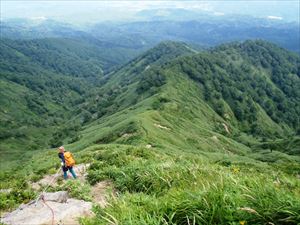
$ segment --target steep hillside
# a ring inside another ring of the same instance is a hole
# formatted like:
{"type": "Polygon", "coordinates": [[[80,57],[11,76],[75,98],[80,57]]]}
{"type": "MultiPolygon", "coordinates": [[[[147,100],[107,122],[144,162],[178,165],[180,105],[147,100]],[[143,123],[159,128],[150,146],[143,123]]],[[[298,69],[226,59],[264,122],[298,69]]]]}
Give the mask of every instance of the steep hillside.
{"type": "MultiPolygon", "coordinates": [[[[1,99],[11,111],[7,115],[7,122],[12,121],[8,116],[15,115],[11,112],[17,107],[25,112],[23,118],[39,117],[47,114],[39,113],[29,116],[34,106],[24,104],[22,96],[35,95],[34,100],[42,100],[38,106],[45,103],[50,112],[62,112],[64,116],[54,114],[48,118],[55,119],[60,118],[57,124],[64,124],[55,132],[49,132],[49,127],[32,134],[35,138],[43,140],[52,138],[52,147],[63,144],[74,153],[77,164],[84,163],[90,165],[85,178],[80,176],[80,182],[70,180],[65,183],[58,180],[57,185],[49,190],[69,190],[72,197],[94,201],[92,191],[102,181],[111,184],[112,196],[107,198],[108,204],[105,208],[95,207],[95,217],[80,220],[82,224],[140,224],[198,224],[298,224],[300,216],[299,145],[299,57],[270,43],[259,41],[248,41],[221,46],[204,52],[198,52],[184,43],[164,42],[129,63],[117,71],[102,77],[99,81],[100,86],[96,88],[89,83],[82,83],[84,90],[84,99],[74,103],[66,101],[71,97],[62,98],[62,102],[56,101],[45,93],[55,87],[52,82],[38,97],[36,90],[13,82],[6,78],[2,82],[7,89],[1,99]],[[10,99],[16,103],[5,102],[6,98],[10,99]]],[[[1,162],[0,185],[0,212],[14,209],[17,205],[34,199],[42,189],[34,190],[31,184],[58,170],[60,166],[55,149],[30,152],[23,150],[12,155],[23,158],[14,162],[10,154],[3,154],[5,162],[1,162]]],[[[50,72],[46,75],[58,76],[63,85],[64,78],[72,80],[69,75],[55,75],[50,72]]],[[[9,140],[12,145],[21,140],[20,136],[12,136],[9,140]]],[[[34,140],[42,149],[42,144],[34,140]]],[[[14,145],[13,150],[19,149],[14,145]]]]}
{"type": "MultiPolygon", "coordinates": [[[[1,117],[1,152],[2,156],[12,156],[11,152],[20,152],[16,149],[24,148],[26,150],[39,148],[43,146],[52,146],[52,140],[67,138],[69,135],[76,136],[73,128],[79,129],[78,127],[87,120],[89,114],[84,112],[80,114],[75,111],[75,106],[83,101],[97,89],[101,84],[100,79],[107,71],[112,70],[121,64],[129,61],[133,56],[138,54],[133,51],[117,46],[108,45],[87,35],[88,36],[76,37],[78,39],[62,38],[49,38],[29,40],[14,40],[1,38],[0,49],[0,57],[1,93],[0,99],[2,108],[0,113],[1,117]],[[70,126],[70,124],[65,125],[68,120],[74,115],[78,115],[76,123],[70,126]]],[[[53,24],[53,28],[60,29],[53,24]]]]}
{"type": "MultiPolygon", "coordinates": [[[[58,39],[41,39],[37,40],[20,41],[4,40],[1,44],[0,67],[2,92],[0,98],[2,104],[1,115],[1,152],[2,158],[5,162],[7,157],[14,158],[21,152],[44,147],[58,146],[62,141],[71,142],[79,139],[78,131],[82,125],[109,112],[109,106],[113,107],[114,111],[118,108],[114,101],[114,96],[120,95],[126,86],[122,77],[122,84],[114,81],[115,75],[107,75],[103,77],[102,70],[100,65],[102,52],[88,44],[74,40],[58,39]],[[97,96],[103,101],[97,106],[88,103],[89,96],[97,96]],[[109,83],[115,82],[113,87],[106,85],[100,91],[99,88],[108,78],[110,79],[109,83]]],[[[154,64],[165,61],[182,54],[187,54],[192,52],[187,45],[182,45],[175,43],[162,44],[145,55],[140,56],[137,60],[141,62],[140,68],[147,64],[154,64]]],[[[130,68],[136,62],[132,61],[126,68],[130,68]]],[[[130,77],[126,77],[131,81],[133,81],[130,77]]],[[[131,68],[136,69],[137,65],[131,68]]]]}
{"type": "MultiPolygon", "coordinates": [[[[298,224],[300,216],[300,191],[299,172],[300,166],[298,129],[299,113],[299,57],[270,43],[259,41],[249,41],[221,46],[209,51],[197,52],[184,43],[164,42],[129,63],[117,71],[101,78],[99,82],[101,86],[85,97],[84,101],[72,106],[74,113],[64,121],[65,130],[61,130],[53,136],[57,147],[62,140],[66,148],[74,154],[77,164],[84,163],[90,164],[85,182],[78,182],[70,180],[66,183],[58,181],[57,185],[52,191],[69,190],[72,197],[93,201],[91,190],[101,182],[110,182],[113,194],[107,200],[109,204],[103,209],[96,205],[94,218],[82,218],[81,223],[89,225],[113,223],[118,224],[218,224],[298,224]],[[63,137],[60,132],[76,129],[70,126],[81,120],[82,114],[86,115],[77,132],[78,138],[69,143],[72,134],[63,137]],[[287,117],[283,115],[287,112],[292,113],[287,117]]],[[[24,160],[17,164],[1,163],[0,184],[0,211],[13,209],[19,204],[34,199],[39,192],[32,189],[32,183],[56,171],[60,166],[56,151],[52,149],[36,152],[29,161],[24,160]]],[[[21,88],[17,96],[25,91],[21,88]]]]}
{"type": "MultiPolygon", "coordinates": [[[[29,40],[20,40],[2,39],[1,48],[1,56],[6,58],[9,63],[15,63],[17,59],[24,64],[29,61],[49,70],[71,76],[76,77],[83,77],[91,79],[96,76],[100,76],[103,72],[111,69],[114,67],[127,62],[130,57],[132,51],[119,48],[119,50],[113,46],[106,46],[105,43],[90,38],[84,39],[58,38],[49,38],[29,40]],[[15,51],[19,52],[18,59],[15,54],[15,51]],[[23,62],[19,60],[24,60],[23,62]]],[[[5,63],[2,67],[6,67],[5,63]]]]}
{"type": "MultiPolygon", "coordinates": [[[[198,151],[232,152],[244,155],[254,146],[269,146],[267,143],[279,138],[283,139],[296,135],[299,131],[299,57],[276,46],[262,41],[250,41],[221,46],[208,52],[196,53],[184,44],[164,43],[146,53],[107,78],[108,79],[97,95],[89,100],[83,108],[93,113],[94,122],[88,125],[82,134],[85,145],[92,143],[139,143],[150,144],[154,146],[168,145],[185,150],[198,151]],[[175,60],[170,57],[164,57],[165,54],[175,56],[175,60]]],[[[281,149],[286,152],[294,150],[281,149]]]]}
{"type": "Polygon", "coordinates": [[[188,44],[167,41],[161,43],[140,56],[134,59],[118,70],[109,74],[102,78],[100,82],[102,85],[96,95],[87,100],[84,104],[80,106],[80,109],[84,109],[91,112],[94,118],[98,118],[118,111],[138,102],[142,98],[142,93],[144,89],[152,89],[165,83],[165,78],[158,75],[156,73],[165,63],[180,56],[191,55],[196,51],[187,45],[188,44]],[[137,83],[139,87],[136,87],[137,83]]]}
{"type": "Polygon", "coordinates": [[[84,100],[85,96],[92,93],[95,86],[103,75],[101,66],[97,50],[80,42],[62,39],[42,39],[44,40],[23,41],[1,40],[0,49],[0,80],[1,92],[0,96],[1,106],[0,118],[1,128],[1,154],[5,159],[4,155],[12,157],[14,150],[25,151],[51,145],[50,140],[51,134],[71,116],[75,105],[84,100]]]}
{"type": "MultiPolygon", "coordinates": [[[[76,146],[87,146],[93,143],[141,143],[155,145],[171,145],[178,149],[188,149],[192,151],[234,152],[244,155],[252,149],[270,149],[271,142],[277,139],[282,139],[284,143],[286,138],[299,134],[300,97],[299,70],[299,57],[272,44],[262,41],[250,41],[225,45],[206,51],[198,52],[184,43],[164,42],[131,61],[115,72],[102,76],[100,67],[78,66],[79,73],[72,66],[74,61],[89,65],[97,55],[91,48],[78,48],[67,53],[66,48],[72,50],[66,42],[49,39],[45,41],[16,42],[16,46],[12,49],[13,41],[2,42],[2,88],[7,87],[0,98],[3,102],[2,117],[3,130],[2,135],[2,154],[21,140],[28,140],[32,149],[44,146],[54,146],[79,140],[76,146]],[[67,59],[64,63],[55,64],[57,58],[67,59]],[[48,133],[43,140],[38,135],[48,133]],[[19,137],[17,142],[12,137],[19,137]],[[59,51],[51,50],[58,47],[59,51]],[[84,58],[86,54],[92,56],[84,58]],[[13,100],[17,104],[10,104],[13,100]]],[[[298,152],[286,147],[282,152],[298,152]]]]}
{"type": "Polygon", "coordinates": [[[196,56],[178,61],[172,64],[178,71],[182,71],[195,81],[201,85],[204,98],[215,110],[221,116],[230,121],[230,115],[232,111],[235,117],[241,125],[239,130],[249,131],[253,134],[269,136],[284,135],[281,131],[288,132],[288,127],[293,129],[294,133],[299,127],[299,102],[300,96],[299,89],[300,85],[299,74],[299,57],[273,45],[262,41],[246,42],[242,44],[237,44],[229,45],[215,49],[210,54],[200,54],[196,56]],[[274,127],[275,123],[280,126],[274,127]],[[230,110],[225,109],[229,106],[230,110]]]}

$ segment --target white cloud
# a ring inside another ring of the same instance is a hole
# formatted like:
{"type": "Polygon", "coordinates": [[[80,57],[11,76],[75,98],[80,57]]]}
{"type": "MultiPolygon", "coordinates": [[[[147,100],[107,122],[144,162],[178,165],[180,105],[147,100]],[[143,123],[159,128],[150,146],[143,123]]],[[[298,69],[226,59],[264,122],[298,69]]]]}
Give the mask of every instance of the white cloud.
{"type": "Polygon", "coordinates": [[[144,10],[147,9],[154,9],[173,8],[178,8],[189,9],[198,10],[213,11],[212,7],[209,3],[205,2],[193,1],[161,1],[155,0],[157,1],[102,1],[101,3],[101,7],[112,8],[121,8],[129,10],[138,11],[144,10]]]}
{"type": "Polygon", "coordinates": [[[275,20],[281,20],[284,18],[277,16],[267,16],[268,19],[275,20]]]}
{"type": "Polygon", "coordinates": [[[214,12],[214,15],[217,16],[224,16],[226,14],[222,12],[214,12]]]}
{"type": "Polygon", "coordinates": [[[203,0],[196,1],[194,0],[164,0],[149,0],[145,1],[139,0],[119,0],[115,1],[101,0],[70,0],[66,1],[60,0],[36,0],[32,1],[0,0],[0,18],[13,18],[17,17],[32,18],[38,20],[42,20],[43,16],[49,19],[53,19],[73,23],[89,23],[101,21],[112,20],[119,21],[127,19],[134,19],[137,12],[142,10],[153,9],[158,10],[158,13],[164,15],[169,8],[174,9],[184,9],[199,12],[208,12],[217,16],[233,14],[239,14],[250,15],[262,18],[266,18],[272,20],[295,20],[299,21],[299,3],[297,6],[296,1],[250,1],[242,0],[238,1],[228,0],[224,1],[218,0],[213,1],[203,0]]]}
{"type": "Polygon", "coordinates": [[[37,17],[32,17],[29,19],[34,20],[39,20],[40,21],[47,20],[47,17],[43,16],[35,16],[37,17]]]}

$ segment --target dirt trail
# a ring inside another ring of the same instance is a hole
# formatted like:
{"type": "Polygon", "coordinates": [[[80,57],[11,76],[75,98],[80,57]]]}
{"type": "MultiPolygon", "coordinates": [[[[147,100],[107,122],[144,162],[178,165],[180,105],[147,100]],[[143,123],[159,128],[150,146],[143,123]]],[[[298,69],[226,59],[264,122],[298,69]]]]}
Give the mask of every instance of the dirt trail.
{"type": "Polygon", "coordinates": [[[163,126],[160,124],[153,123],[155,124],[153,125],[159,128],[167,130],[171,130],[169,127],[163,126]]]}
{"type": "Polygon", "coordinates": [[[225,130],[229,135],[230,133],[228,126],[224,123],[222,123],[223,126],[225,130]]]}
{"type": "Polygon", "coordinates": [[[109,181],[103,181],[99,182],[92,187],[91,193],[93,201],[100,205],[100,206],[104,208],[107,204],[107,198],[109,194],[108,191],[112,192],[110,193],[114,195],[115,195],[115,191],[112,188],[112,183],[109,181]]]}

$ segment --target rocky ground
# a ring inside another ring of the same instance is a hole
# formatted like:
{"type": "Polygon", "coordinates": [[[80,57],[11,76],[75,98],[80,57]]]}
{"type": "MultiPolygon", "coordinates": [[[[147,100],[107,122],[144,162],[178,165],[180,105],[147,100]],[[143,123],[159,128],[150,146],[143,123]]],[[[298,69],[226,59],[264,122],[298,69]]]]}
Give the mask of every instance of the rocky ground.
{"type": "MultiPolygon", "coordinates": [[[[1,223],[12,225],[50,225],[54,224],[65,225],[75,225],[79,224],[79,217],[88,217],[93,215],[92,210],[92,205],[95,204],[105,207],[107,203],[108,190],[114,194],[111,182],[107,181],[102,181],[91,187],[91,202],[70,198],[67,191],[49,192],[42,193],[41,197],[36,201],[32,201],[27,204],[22,204],[15,210],[6,214],[1,217],[1,223]]],[[[59,174],[47,175],[37,182],[31,184],[35,190],[41,190],[51,182],[52,182],[50,186],[54,187],[58,187],[58,180],[62,175],[60,172],[59,174]]],[[[85,182],[86,171],[89,165],[87,164],[81,164],[74,168],[77,175],[82,182],[85,182]]]]}

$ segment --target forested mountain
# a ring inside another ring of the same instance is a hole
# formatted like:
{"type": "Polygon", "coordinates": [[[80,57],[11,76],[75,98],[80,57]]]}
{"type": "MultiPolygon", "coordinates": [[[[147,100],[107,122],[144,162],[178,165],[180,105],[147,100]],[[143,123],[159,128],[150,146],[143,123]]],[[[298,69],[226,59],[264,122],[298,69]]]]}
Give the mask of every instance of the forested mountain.
{"type": "Polygon", "coordinates": [[[103,62],[101,60],[101,49],[96,47],[95,45],[90,45],[86,43],[70,39],[41,39],[24,41],[26,40],[13,40],[5,39],[1,41],[1,48],[2,70],[7,69],[13,69],[14,64],[18,63],[29,68],[41,67],[41,68],[52,71],[54,73],[59,73],[70,76],[86,78],[91,80],[95,77],[100,77],[102,73],[103,62]],[[30,65],[31,62],[34,65],[30,65]]]}
{"type": "Polygon", "coordinates": [[[167,41],[161,43],[135,59],[134,59],[118,70],[107,75],[100,80],[102,84],[95,96],[91,95],[80,107],[80,111],[87,111],[91,113],[91,118],[100,118],[106,115],[106,116],[137,103],[139,99],[143,98],[143,92],[149,89],[155,89],[165,83],[165,77],[161,76],[157,73],[165,63],[177,58],[177,57],[195,54],[195,50],[184,43],[180,43],[167,41]],[[138,87],[134,86],[138,83],[138,87]]]}
{"type": "Polygon", "coordinates": [[[1,48],[3,49],[2,56],[4,56],[10,51],[8,48],[17,50],[31,59],[41,66],[59,73],[64,73],[72,76],[83,77],[89,76],[92,77],[101,75],[101,73],[108,71],[127,62],[143,50],[134,51],[136,50],[123,48],[123,47],[116,44],[111,44],[99,41],[90,36],[86,38],[50,38],[27,40],[22,39],[16,40],[6,39],[2,39],[1,48]]]}
{"type": "MultiPolygon", "coordinates": [[[[200,140],[204,139],[217,133],[234,142],[231,147],[237,151],[244,148],[237,143],[248,146],[256,146],[263,142],[295,135],[299,132],[300,99],[299,92],[300,88],[299,71],[299,56],[267,42],[261,41],[247,41],[243,43],[234,43],[217,47],[210,50],[197,53],[192,49],[184,44],[170,42],[162,43],[108,77],[106,82],[95,97],[91,97],[83,108],[90,112],[96,120],[90,125],[92,130],[93,124],[100,124],[93,134],[93,142],[121,141],[123,143],[122,135],[127,132],[127,127],[140,127],[136,132],[149,141],[149,135],[143,136],[143,131],[147,130],[139,119],[139,115],[134,115],[135,110],[147,118],[147,114],[151,115],[149,119],[154,124],[161,124],[172,131],[170,135],[178,141],[182,138],[182,143],[175,145],[183,148],[187,143],[183,140],[191,139],[191,148],[207,150],[209,145],[213,144],[209,148],[214,149],[214,143],[209,143],[204,149],[200,140]],[[117,121],[122,114],[128,114],[128,125],[124,120],[121,127],[118,121],[116,125],[120,131],[113,130],[105,137],[105,132],[98,132],[101,127],[105,128],[107,121],[117,121]],[[169,55],[176,56],[176,52],[180,52],[177,58],[163,57],[169,55]],[[189,130],[190,134],[183,133],[184,129],[189,130]]],[[[161,136],[151,139],[153,145],[158,143],[161,136]]],[[[137,138],[138,142],[144,139],[137,138]]]]}
{"type": "Polygon", "coordinates": [[[63,145],[75,155],[76,163],[90,163],[85,182],[67,181],[52,190],[70,189],[73,197],[91,201],[90,189],[99,182],[109,180],[118,194],[107,199],[111,203],[104,208],[95,207],[96,216],[84,220],[86,224],[107,224],[107,214],[121,225],[131,220],[133,225],[143,221],[147,224],[184,224],[188,223],[205,224],[209,221],[214,224],[236,224],[243,219],[250,223],[260,224],[270,222],[278,224],[283,221],[287,224],[297,224],[299,219],[299,149],[300,104],[300,56],[269,42],[260,40],[230,43],[204,50],[182,42],[164,41],[121,66],[114,67],[103,74],[103,63],[107,59],[96,45],[72,39],[50,39],[19,41],[5,40],[1,43],[0,64],[1,142],[0,149],[1,159],[0,188],[13,191],[0,192],[0,211],[13,209],[19,204],[36,198],[31,184],[61,167],[57,160],[56,147],[63,145]]]}
{"type": "MultiPolygon", "coordinates": [[[[0,45],[0,63],[1,85],[1,123],[1,154],[13,155],[11,149],[19,149],[25,145],[27,150],[56,145],[57,139],[61,141],[67,138],[70,142],[78,139],[78,130],[81,125],[88,122],[97,108],[99,116],[104,110],[101,105],[114,105],[112,99],[102,102],[100,106],[88,105],[86,101],[91,96],[99,95],[99,88],[107,79],[110,75],[104,76],[102,68],[111,69],[119,65],[111,50],[108,56],[101,46],[78,40],[57,38],[26,40],[17,40],[3,39],[0,45]],[[74,117],[75,121],[70,119],[74,117]]],[[[139,67],[143,69],[143,65],[154,63],[155,61],[171,59],[182,54],[187,54],[191,52],[188,46],[174,43],[160,45],[139,58],[143,58],[144,63],[139,67]]]]}
{"type": "Polygon", "coordinates": [[[87,32],[91,34],[95,37],[104,40],[114,40],[118,39],[120,43],[124,42],[139,45],[152,46],[164,40],[168,40],[181,41],[195,44],[206,47],[215,46],[224,43],[254,39],[262,39],[273,42],[283,47],[298,53],[300,52],[299,45],[299,24],[295,23],[286,23],[274,22],[263,19],[244,17],[231,17],[213,18],[207,17],[200,20],[174,21],[172,20],[158,20],[142,21],[119,24],[113,24],[109,26],[105,24],[99,24],[92,27],[87,32]]]}
{"type": "Polygon", "coordinates": [[[287,125],[293,129],[294,131],[300,127],[299,119],[300,107],[299,103],[300,97],[299,86],[300,88],[299,71],[300,60],[298,56],[290,53],[271,44],[261,41],[247,41],[242,44],[234,44],[221,46],[213,50],[208,54],[199,54],[194,57],[188,58],[175,62],[174,65],[178,71],[182,71],[202,86],[205,100],[210,103],[216,112],[224,118],[233,113],[235,117],[238,121],[243,122],[243,128],[251,130],[254,133],[258,133],[267,135],[266,130],[277,135],[287,125]],[[263,123],[268,120],[264,117],[260,117],[264,114],[268,114],[270,124],[278,123],[281,127],[270,127],[263,123]]]}
{"type": "Polygon", "coordinates": [[[62,121],[70,116],[73,106],[84,100],[85,96],[91,93],[103,75],[102,68],[102,52],[94,46],[83,42],[67,39],[16,40],[2,39],[0,45],[0,61],[1,97],[1,152],[5,151],[10,148],[14,149],[22,146],[26,146],[30,149],[42,146],[48,146],[49,137],[53,133],[53,129],[47,129],[52,126],[59,126],[62,121]],[[16,142],[14,137],[19,137],[16,142]],[[40,139],[40,134],[44,137],[40,139]]]}
{"type": "Polygon", "coordinates": [[[252,224],[279,225],[300,225],[300,41],[299,4],[295,1],[124,1],[72,1],[1,1],[0,36],[0,224],[22,224],[141,225],[248,225],[252,224]]]}
{"type": "MultiPolygon", "coordinates": [[[[11,144],[11,137],[18,136],[26,141],[29,133],[39,127],[48,134],[44,140],[37,143],[32,139],[32,148],[42,145],[49,146],[56,139],[76,141],[79,137],[79,128],[84,125],[101,124],[109,118],[118,121],[114,116],[133,107],[143,112],[143,104],[149,105],[152,110],[180,137],[181,128],[171,128],[181,122],[171,120],[170,115],[182,119],[182,125],[191,123],[190,130],[195,130],[195,139],[201,138],[201,130],[205,128],[206,132],[216,132],[243,145],[258,145],[262,142],[299,134],[300,96],[299,66],[300,62],[297,55],[264,41],[249,41],[222,45],[207,51],[198,51],[184,43],[170,42],[163,42],[130,62],[115,72],[103,76],[98,49],[93,48],[89,45],[79,45],[77,40],[44,39],[28,41],[15,41],[7,40],[1,43],[1,86],[7,88],[1,94],[2,108],[1,115],[2,139],[11,144]],[[53,127],[50,133],[48,127],[53,127]],[[70,136],[77,136],[73,140],[70,136]],[[164,117],[164,112],[168,117],[164,117]]],[[[111,141],[118,139],[115,130],[110,130],[115,136],[99,138],[111,141]]],[[[98,131],[93,136],[93,140],[97,142],[98,134],[106,134],[98,131]]],[[[132,120],[129,125],[124,122],[124,126],[132,127],[132,120]]],[[[131,118],[136,121],[134,113],[131,118]]]]}

